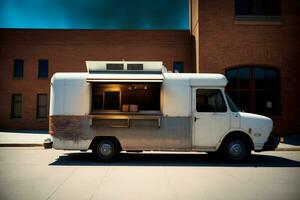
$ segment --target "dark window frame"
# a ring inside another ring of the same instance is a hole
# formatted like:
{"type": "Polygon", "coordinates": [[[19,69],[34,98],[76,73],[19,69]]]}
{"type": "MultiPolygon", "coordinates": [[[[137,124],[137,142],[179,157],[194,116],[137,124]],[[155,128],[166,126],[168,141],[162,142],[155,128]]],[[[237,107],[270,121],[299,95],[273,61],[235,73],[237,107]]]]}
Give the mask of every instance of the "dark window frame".
{"type": "Polygon", "coordinates": [[[20,93],[13,93],[11,97],[11,118],[14,119],[18,119],[22,118],[22,94],[20,93]],[[20,113],[17,117],[15,114],[15,106],[16,108],[15,104],[20,104],[20,113]],[[20,96],[20,100],[15,100],[16,95],[17,96],[20,96]]]}
{"type": "Polygon", "coordinates": [[[13,70],[13,78],[16,79],[23,79],[24,77],[24,59],[21,59],[17,58],[19,59],[14,59],[13,70]],[[21,72],[20,71],[21,75],[19,75],[18,76],[18,72],[20,69],[17,69],[21,67],[21,71],[21,72]],[[17,63],[22,63],[21,66],[17,65],[19,64],[17,63]]]}
{"type": "Polygon", "coordinates": [[[276,8],[277,6],[276,11],[274,7],[273,9],[274,9],[272,12],[274,13],[267,13],[270,12],[270,7],[268,7],[268,1],[269,1],[271,0],[260,0],[259,1],[261,5],[261,12],[263,13],[256,13],[258,12],[254,10],[255,3],[254,0],[235,0],[235,15],[238,16],[244,16],[242,15],[249,16],[281,16],[281,1],[279,0],[272,0],[270,1],[274,2],[278,5],[275,5],[276,8]],[[238,7],[239,1],[244,1],[248,4],[247,13],[242,13],[242,11],[237,9],[240,7],[238,7]]]}
{"type": "Polygon", "coordinates": [[[47,79],[49,76],[49,60],[47,59],[39,59],[38,62],[38,78],[41,79],[47,79]],[[46,64],[48,65],[43,65],[44,62],[48,63],[46,64]],[[46,70],[46,72],[43,71],[46,70]],[[43,74],[45,73],[46,75],[43,74]]]}
{"type": "Polygon", "coordinates": [[[173,63],[173,67],[172,71],[175,72],[175,65],[177,64],[181,64],[182,65],[182,69],[177,72],[180,73],[184,73],[184,61],[174,61],[173,63]]]}
{"type": "Polygon", "coordinates": [[[253,0],[243,0],[244,1],[245,1],[246,10],[242,11],[243,10],[237,10],[241,7],[238,6],[243,2],[237,2],[242,0],[235,0],[235,11],[234,9],[236,25],[237,24],[244,24],[242,23],[249,24],[261,24],[278,25],[282,25],[282,21],[281,12],[282,14],[281,8],[282,8],[281,4],[281,0],[276,0],[274,7],[268,6],[268,2],[269,3],[274,0],[268,1],[270,0],[260,0],[261,8],[260,12],[263,12],[261,13],[256,13],[259,11],[255,11],[254,8],[255,4],[257,6],[253,0]],[[269,10],[273,9],[273,11],[269,10]]]}
{"type": "Polygon", "coordinates": [[[224,95],[221,89],[207,88],[196,88],[196,96],[195,108],[197,113],[227,113],[228,111],[227,105],[225,100],[224,95]],[[221,96],[221,98],[223,106],[222,106],[224,110],[221,110],[220,111],[221,107],[217,108],[220,110],[208,111],[199,111],[198,108],[197,101],[197,97],[198,93],[197,92],[199,90],[208,90],[212,91],[213,90],[218,91],[218,92],[221,96]]]}
{"type": "Polygon", "coordinates": [[[48,117],[47,118],[48,114],[47,116],[48,110],[48,95],[45,93],[38,93],[37,96],[36,111],[36,118],[39,119],[47,119],[48,117]],[[40,105],[39,98],[41,96],[45,96],[45,105],[40,105]],[[40,112],[39,114],[40,108],[45,108],[45,116],[40,116],[40,112]]]}
{"type": "Polygon", "coordinates": [[[281,78],[280,71],[279,69],[272,66],[264,65],[242,65],[244,66],[231,67],[226,69],[225,72],[225,76],[227,76],[226,74],[231,70],[239,70],[244,68],[248,68],[250,71],[249,80],[250,84],[250,88],[248,89],[240,89],[239,82],[239,78],[238,76],[237,88],[230,88],[226,87],[226,92],[230,93],[233,92],[237,93],[237,100],[235,103],[240,106],[241,105],[240,103],[241,99],[240,92],[249,92],[249,101],[250,107],[248,111],[246,112],[250,112],[257,113],[272,116],[281,116],[282,114],[282,106],[281,101],[282,103],[281,94],[281,78]],[[265,111],[267,112],[258,112],[257,110],[258,106],[256,103],[256,98],[257,92],[263,92],[266,94],[272,92],[278,94],[278,98],[276,100],[278,104],[278,108],[274,108],[275,111],[271,112],[265,111]],[[265,85],[263,89],[257,89],[255,84],[254,70],[256,69],[263,69],[264,71],[264,78],[263,80],[265,85]],[[276,86],[271,89],[266,87],[266,82],[267,80],[265,76],[266,70],[270,71],[275,72],[276,76],[276,86]]]}

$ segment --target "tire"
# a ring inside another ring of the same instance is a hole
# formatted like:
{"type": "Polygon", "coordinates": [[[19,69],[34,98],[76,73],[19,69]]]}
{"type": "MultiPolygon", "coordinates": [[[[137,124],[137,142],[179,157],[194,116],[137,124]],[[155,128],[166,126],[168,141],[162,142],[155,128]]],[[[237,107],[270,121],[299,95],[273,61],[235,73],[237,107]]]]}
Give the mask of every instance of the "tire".
{"type": "Polygon", "coordinates": [[[222,147],[221,152],[226,161],[235,162],[241,162],[247,160],[251,153],[251,149],[250,146],[247,142],[247,141],[241,138],[229,138],[224,144],[222,147]]]}
{"type": "Polygon", "coordinates": [[[93,153],[95,157],[98,161],[109,162],[114,160],[118,154],[119,152],[116,144],[114,141],[107,139],[102,139],[104,140],[100,140],[95,143],[92,149],[93,153]]]}

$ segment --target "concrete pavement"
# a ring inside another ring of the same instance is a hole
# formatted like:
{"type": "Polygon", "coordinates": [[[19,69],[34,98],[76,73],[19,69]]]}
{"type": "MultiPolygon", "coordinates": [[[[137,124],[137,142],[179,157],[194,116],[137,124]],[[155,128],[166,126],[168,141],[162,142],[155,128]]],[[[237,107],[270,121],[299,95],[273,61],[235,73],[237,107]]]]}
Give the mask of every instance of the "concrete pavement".
{"type": "Polygon", "coordinates": [[[300,199],[300,152],[272,152],[254,153],[248,163],[240,164],[228,164],[217,161],[205,154],[161,154],[157,153],[129,154],[122,154],[119,160],[114,163],[99,163],[94,161],[91,152],[79,153],[75,151],[62,151],[50,149],[45,150],[40,147],[22,148],[0,147],[0,199],[6,200],[22,199],[26,200],[45,199],[74,199],[78,200],[85,199],[128,199],[132,200],[163,199],[191,200],[208,199],[265,199],[280,200],[284,199],[295,200],[300,199]]]}

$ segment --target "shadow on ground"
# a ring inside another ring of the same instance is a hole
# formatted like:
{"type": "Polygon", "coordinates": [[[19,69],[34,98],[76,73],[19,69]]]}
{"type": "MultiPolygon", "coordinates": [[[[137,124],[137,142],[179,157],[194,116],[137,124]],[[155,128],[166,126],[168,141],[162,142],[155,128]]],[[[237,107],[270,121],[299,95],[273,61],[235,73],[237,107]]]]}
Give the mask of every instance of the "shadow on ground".
{"type": "Polygon", "coordinates": [[[235,164],[236,163],[228,163],[224,162],[219,159],[207,154],[165,154],[145,153],[124,153],[120,154],[118,158],[115,162],[109,163],[97,162],[94,158],[92,153],[87,152],[85,153],[69,153],[61,155],[57,160],[49,164],[51,166],[167,166],[182,167],[180,166],[189,167],[254,167],[300,167],[300,162],[280,157],[273,156],[269,155],[262,155],[256,154],[252,155],[247,162],[235,164]]]}

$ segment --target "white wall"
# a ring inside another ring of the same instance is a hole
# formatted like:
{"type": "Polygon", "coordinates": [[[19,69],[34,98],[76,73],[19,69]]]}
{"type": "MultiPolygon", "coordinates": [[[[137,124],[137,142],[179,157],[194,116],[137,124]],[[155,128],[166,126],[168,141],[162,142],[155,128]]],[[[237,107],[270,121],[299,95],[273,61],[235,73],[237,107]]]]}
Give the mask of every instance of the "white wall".
{"type": "Polygon", "coordinates": [[[180,117],[184,117],[191,116],[191,88],[189,83],[189,79],[179,79],[175,78],[165,77],[164,81],[162,85],[162,111],[164,116],[180,117]]]}
{"type": "Polygon", "coordinates": [[[90,92],[90,84],[86,82],[86,77],[87,73],[57,73],[52,76],[51,82],[50,106],[50,115],[84,115],[89,114],[90,110],[91,99],[90,92]]]}

